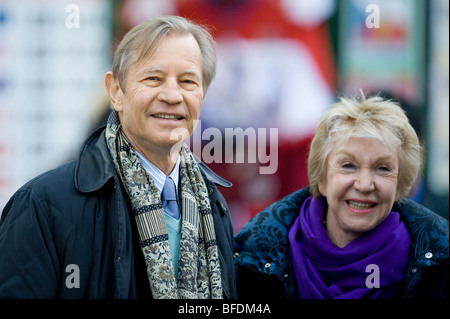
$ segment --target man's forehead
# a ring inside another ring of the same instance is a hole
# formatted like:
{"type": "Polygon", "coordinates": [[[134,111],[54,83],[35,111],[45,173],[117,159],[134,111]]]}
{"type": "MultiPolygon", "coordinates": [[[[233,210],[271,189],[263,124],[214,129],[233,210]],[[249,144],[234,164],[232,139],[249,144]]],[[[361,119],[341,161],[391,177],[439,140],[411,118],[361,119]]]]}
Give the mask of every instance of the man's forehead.
{"type": "MultiPolygon", "coordinates": [[[[133,49],[130,53],[130,60],[129,69],[134,68],[140,71],[149,72],[163,72],[164,70],[161,65],[157,62],[153,60],[155,53],[164,41],[168,39],[168,37],[162,39],[152,46],[148,48],[143,47],[142,45],[133,49]]],[[[180,47],[181,58],[177,61],[181,62],[185,61],[187,62],[185,66],[181,66],[180,72],[188,74],[190,73],[198,75],[201,75],[203,66],[202,63],[203,57],[200,49],[199,51],[200,59],[194,56],[187,56],[189,51],[183,50],[180,47]],[[182,56],[183,52],[187,57],[182,56]]],[[[187,36],[185,35],[181,35],[180,37],[187,36]]],[[[194,41],[198,44],[196,40],[194,41]]],[[[160,56],[158,59],[162,57],[160,56]]]]}
{"type": "MultiPolygon", "coordinates": [[[[192,37],[198,45],[198,42],[192,34],[186,33],[188,34],[170,34],[158,39],[154,39],[151,44],[144,41],[140,41],[137,38],[136,44],[130,49],[131,61],[130,66],[137,64],[141,64],[143,65],[147,63],[153,56],[158,49],[162,44],[164,42],[170,39],[174,39],[188,37],[192,37]]],[[[201,50],[200,51],[200,55],[202,55],[201,50]]]]}

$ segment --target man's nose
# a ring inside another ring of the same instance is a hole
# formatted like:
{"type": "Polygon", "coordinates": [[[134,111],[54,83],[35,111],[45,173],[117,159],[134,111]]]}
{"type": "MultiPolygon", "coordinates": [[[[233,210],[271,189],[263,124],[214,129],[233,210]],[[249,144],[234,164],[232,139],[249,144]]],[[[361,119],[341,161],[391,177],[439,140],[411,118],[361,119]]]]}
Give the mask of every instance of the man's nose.
{"type": "Polygon", "coordinates": [[[178,83],[175,79],[170,79],[165,82],[160,88],[161,89],[159,93],[158,94],[158,100],[165,102],[169,104],[177,104],[183,101],[183,96],[181,92],[181,89],[178,83]]]}

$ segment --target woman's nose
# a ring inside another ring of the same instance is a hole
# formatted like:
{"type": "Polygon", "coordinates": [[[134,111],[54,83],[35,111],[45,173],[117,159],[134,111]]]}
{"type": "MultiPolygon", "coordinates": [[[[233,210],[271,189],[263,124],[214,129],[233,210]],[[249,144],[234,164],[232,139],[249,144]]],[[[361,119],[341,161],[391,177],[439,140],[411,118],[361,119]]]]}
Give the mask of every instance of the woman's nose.
{"type": "Polygon", "coordinates": [[[373,172],[368,169],[363,169],[359,171],[356,179],[354,185],[356,189],[363,193],[372,191],[375,189],[373,172]]]}

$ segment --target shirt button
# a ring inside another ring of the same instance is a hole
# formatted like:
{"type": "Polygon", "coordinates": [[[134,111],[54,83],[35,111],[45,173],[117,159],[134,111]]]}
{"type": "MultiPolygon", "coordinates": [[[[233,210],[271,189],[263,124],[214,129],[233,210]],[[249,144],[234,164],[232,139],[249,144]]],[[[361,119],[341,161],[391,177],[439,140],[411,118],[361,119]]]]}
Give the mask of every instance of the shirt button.
{"type": "Polygon", "coordinates": [[[413,273],[416,273],[418,269],[415,267],[411,269],[412,274],[413,273]]]}
{"type": "Polygon", "coordinates": [[[265,268],[269,268],[271,265],[271,263],[266,263],[265,266],[265,268]]]}
{"type": "Polygon", "coordinates": [[[233,258],[237,258],[239,256],[239,252],[235,252],[233,256],[235,257],[233,258]]]}
{"type": "Polygon", "coordinates": [[[285,274],[283,275],[285,279],[286,278],[288,277],[288,274],[285,274]]]}
{"type": "Polygon", "coordinates": [[[425,252],[425,258],[430,259],[434,256],[433,255],[431,252],[427,252],[426,254],[425,252]]]}
{"type": "Polygon", "coordinates": [[[117,257],[117,261],[120,262],[121,262],[121,257],[119,257],[121,256],[117,257]]]}

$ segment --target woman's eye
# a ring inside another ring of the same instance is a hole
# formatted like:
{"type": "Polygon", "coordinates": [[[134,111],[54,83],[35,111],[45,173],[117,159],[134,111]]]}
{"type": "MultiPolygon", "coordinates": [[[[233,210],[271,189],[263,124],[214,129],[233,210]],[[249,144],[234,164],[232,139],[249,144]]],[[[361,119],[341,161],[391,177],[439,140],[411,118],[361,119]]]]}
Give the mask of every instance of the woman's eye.
{"type": "Polygon", "coordinates": [[[376,169],[379,171],[383,173],[387,173],[391,172],[391,169],[387,166],[380,166],[376,169]]]}
{"type": "Polygon", "coordinates": [[[345,163],[340,166],[344,169],[349,170],[354,168],[355,167],[353,163],[345,163]]]}

